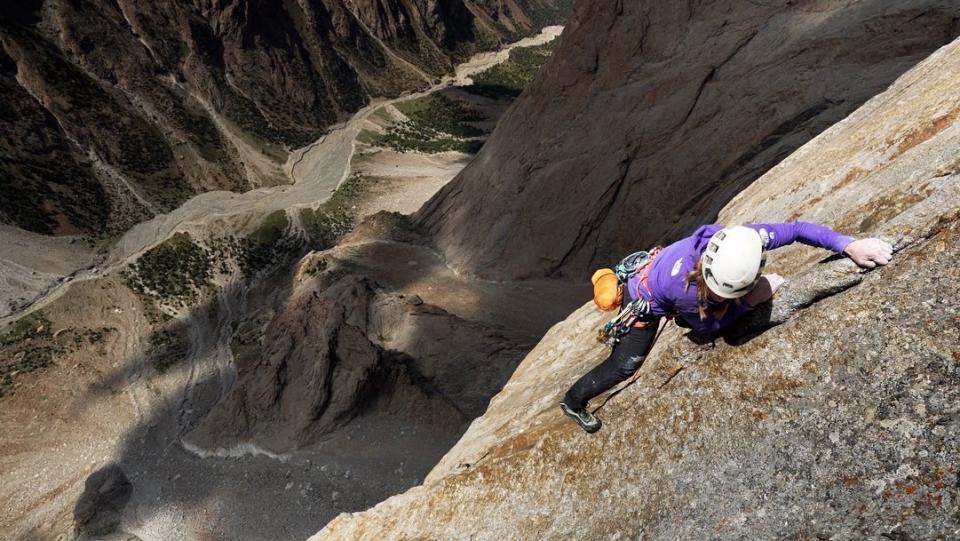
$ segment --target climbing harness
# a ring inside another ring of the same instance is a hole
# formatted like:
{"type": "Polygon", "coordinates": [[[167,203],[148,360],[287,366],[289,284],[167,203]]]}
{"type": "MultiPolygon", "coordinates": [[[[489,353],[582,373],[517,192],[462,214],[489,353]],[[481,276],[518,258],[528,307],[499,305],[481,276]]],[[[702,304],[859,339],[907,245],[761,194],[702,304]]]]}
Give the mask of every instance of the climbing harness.
{"type": "MultiPolygon", "coordinates": [[[[612,347],[618,343],[622,337],[634,327],[643,328],[657,319],[651,317],[651,305],[638,291],[633,295],[636,299],[623,306],[617,316],[605,323],[596,336],[598,341],[612,347]]],[[[648,281],[650,266],[662,248],[657,247],[652,250],[636,252],[625,257],[614,269],[617,279],[623,287],[628,287],[628,283],[631,277],[640,273],[639,287],[643,287],[649,291],[648,281]]]]}

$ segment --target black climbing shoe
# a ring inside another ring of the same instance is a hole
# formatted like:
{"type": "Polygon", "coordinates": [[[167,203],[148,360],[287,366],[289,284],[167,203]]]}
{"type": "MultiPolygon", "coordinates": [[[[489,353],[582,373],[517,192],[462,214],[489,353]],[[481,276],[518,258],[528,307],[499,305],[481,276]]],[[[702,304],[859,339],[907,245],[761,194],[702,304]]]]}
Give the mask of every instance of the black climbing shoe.
{"type": "Polygon", "coordinates": [[[566,404],[561,402],[560,407],[563,413],[577,422],[582,429],[588,433],[593,433],[598,431],[601,427],[601,420],[585,409],[576,411],[569,408],[566,404]]]}

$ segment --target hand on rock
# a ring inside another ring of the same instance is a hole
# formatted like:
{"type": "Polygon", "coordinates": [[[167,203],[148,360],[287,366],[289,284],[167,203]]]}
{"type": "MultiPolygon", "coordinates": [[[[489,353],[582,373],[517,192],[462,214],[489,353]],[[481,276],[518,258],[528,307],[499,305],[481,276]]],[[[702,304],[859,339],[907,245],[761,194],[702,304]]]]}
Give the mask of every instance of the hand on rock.
{"type": "Polygon", "coordinates": [[[856,263],[860,266],[866,268],[873,268],[879,265],[885,265],[892,259],[893,247],[888,243],[876,238],[867,238],[850,242],[843,251],[856,263]]]}
{"type": "Polygon", "coordinates": [[[772,298],[774,294],[785,281],[783,277],[777,274],[763,274],[755,287],[744,297],[744,301],[750,306],[756,306],[765,302],[772,298]]]}

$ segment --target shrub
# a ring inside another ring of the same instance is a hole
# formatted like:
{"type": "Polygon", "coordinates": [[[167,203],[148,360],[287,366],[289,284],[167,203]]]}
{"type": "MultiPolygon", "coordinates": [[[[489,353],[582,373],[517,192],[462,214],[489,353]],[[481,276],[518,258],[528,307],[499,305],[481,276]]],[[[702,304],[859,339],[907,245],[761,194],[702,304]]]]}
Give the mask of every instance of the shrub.
{"type": "Polygon", "coordinates": [[[210,279],[212,275],[212,264],[208,253],[193,241],[188,233],[177,233],[169,239],[146,252],[126,271],[122,275],[130,288],[139,293],[158,300],[186,304],[194,302],[200,292],[210,285],[210,279]]]}

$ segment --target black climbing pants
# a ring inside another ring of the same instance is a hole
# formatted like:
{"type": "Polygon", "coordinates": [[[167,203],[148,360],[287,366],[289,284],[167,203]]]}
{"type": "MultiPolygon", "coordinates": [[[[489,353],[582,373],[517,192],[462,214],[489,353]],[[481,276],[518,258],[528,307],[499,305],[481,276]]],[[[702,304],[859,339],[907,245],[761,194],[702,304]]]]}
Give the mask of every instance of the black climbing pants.
{"type": "Polygon", "coordinates": [[[632,376],[642,364],[654,341],[659,325],[659,318],[642,328],[632,328],[613,348],[609,357],[577,381],[567,392],[564,398],[564,403],[573,410],[578,410],[586,408],[588,401],[632,376]]]}

